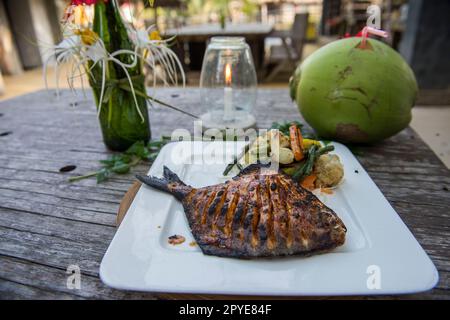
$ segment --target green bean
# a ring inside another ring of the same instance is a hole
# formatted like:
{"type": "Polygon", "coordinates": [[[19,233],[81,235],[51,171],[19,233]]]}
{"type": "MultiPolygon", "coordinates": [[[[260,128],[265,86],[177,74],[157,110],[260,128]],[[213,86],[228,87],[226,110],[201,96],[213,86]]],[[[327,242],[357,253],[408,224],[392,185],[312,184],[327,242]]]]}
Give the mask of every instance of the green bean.
{"type": "Polygon", "coordinates": [[[313,145],[308,151],[307,158],[305,162],[300,166],[292,176],[294,180],[301,181],[312,173],[314,166],[315,161],[322,155],[329,152],[334,150],[334,146],[330,145],[328,145],[319,149],[316,145],[313,145]]]}

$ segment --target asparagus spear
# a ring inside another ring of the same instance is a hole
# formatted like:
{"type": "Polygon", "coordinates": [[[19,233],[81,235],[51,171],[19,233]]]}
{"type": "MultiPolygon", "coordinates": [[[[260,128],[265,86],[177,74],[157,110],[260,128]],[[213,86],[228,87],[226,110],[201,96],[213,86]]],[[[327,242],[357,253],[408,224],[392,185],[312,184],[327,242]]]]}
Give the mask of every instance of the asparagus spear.
{"type": "Polygon", "coordinates": [[[232,162],[227,165],[223,173],[224,177],[225,176],[232,170],[235,165],[237,166],[239,170],[243,170],[243,169],[242,165],[237,162],[249,151],[251,143],[248,143],[244,148],[242,152],[236,156],[234,158],[232,162]]]}

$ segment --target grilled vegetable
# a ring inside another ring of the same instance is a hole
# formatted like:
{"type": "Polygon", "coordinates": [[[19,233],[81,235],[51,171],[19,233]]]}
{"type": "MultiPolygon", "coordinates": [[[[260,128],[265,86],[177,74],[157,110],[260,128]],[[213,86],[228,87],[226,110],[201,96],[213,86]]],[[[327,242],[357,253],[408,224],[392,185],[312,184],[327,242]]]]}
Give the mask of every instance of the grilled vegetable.
{"type": "Polygon", "coordinates": [[[271,143],[271,139],[274,138],[274,139],[278,139],[279,143],[279,146],[282,147],[286,148],[290,147],[290,141],[289,137],[285,135],[280,131],[275,129],[271,129],[268,133],[267,135],[268,137],[268,142],[271,143]]]}
{"type": "Polygon", "coordinates": [[[322,144],[320,141],[311,139],[306,139],[306,137],[303,141],[302,146],[303,144],[303,150],[305,150],[309,149],[312,145],[315,145],[321,148],[322,144]]]}
{"type": "Polygon", "coordinates": [[[300,128],[297,128],[297,134],[299,142],[300,149],[303,155],[304,148],[303,147],[303,138],[300,128]]]}
{"type": "Polygon", "coordinates": [[[314,174],[312,174],[308,176],[302,181],[301,186],[308,190],[314,190],[315,188],[315,182],[317,178],[318,177],[314,174]]]}
{"type": "MultiPolygon", "coordinates": [[[[336,185],[342,178],[343,170],[338,158],[331,164],[326,166],[323,159],[319,165],[315,164],[321,156],[335,149],[334,147],[320,141],[308,138],[304,139],[298,123],[292,122],[289,127],[286,123],[281,125],[274,123],[277,129],[272,129],[260,136],[252,143],[247,145],[244,151],[239,157],[235,158],[235,162],[240,170],[253,163],[268,163],[271,161],[276,161],[283,165],[282,171],[291,176],[297,181],[302,182],[314,172],[315,178],[311,186],[311,177],[303,183],[310,189],[314,189],[314,185],[317,187],[328,187],[336,185]],[[284,135],[280,130],[288,131],[289,136],[284,135]],[[273,143],[278,141],[278,145],[273,143]]],[[[227,165],[224,175],[228,174],[235,165],[234,163],[227,165]]]]}
{"type": "Polygon", "coordinates": [[[239,162],[240,159],[248,152],[250,148],[250,144],[246,144],[248,145],[245,145],[244,149],[239,155],[235,156],[232,162],[227,165],[223,173],[224,176],[228,175],[228,173],[235,167],[233,166],[237,166],[239,170],[242,170],[243,168],[239,162]]]}
{"type": "Polygon", "coordinates": [[[294,180],[298,181],[302,181],[304,178],[312,173],[316,159],[323,154],[334,150],[334,146],[330,145],[319,149],[316,145],[313,145],[308,151],[306,159],[297,169],[293,176],[292,176],[294,180]]]}
{"type": "Polygon", "coordinates": [[[344,170],[338,156],[333,154],[324,154],[319,157],[315,163],[314,173],[317,175],[316,187],[333,187],[337,185],[342,179],[344,175],[344,170]]]}
{"type": "Polygon", "coordinates": [[[291,149],[282,147],[281,147],[277,150],[272,151],[271,155],[275,157],[275,159],[278,159],[278,161],[280,164],[284,164],[284,165],[293,163],[294,161],[294,155],[291,149]]]}
{"type": "Polygon", "coordinates": [[[294,154],[295,161],[299,161],[303,159],[303,155],[302,144],[301,140],[302,140],[300,131],[297,126],[294,124],[289,128],[290,134],[291,148],[294,154]]]}
{"type": "Polygon", "coordinates": [[[293,124],[297,125],[298,128],[302,128],[303,126],[304,125],[297,121],[288,121],[290,122],[285,122],[281,123],[275,122],[272,123],[271,129],[275,129],[282,133],[286,136],[289,136],[289,129],[293,124]]]}
{"type": "MultiPolygon", "coordinates": [[[[271,129],[271,130],[260,136],[251,143],[247,144],[241,154],[233,159],[233,162],[227,165],[223,173],[224,176],[229,174],[230,171],[236,166],[241,170],[246,166],[253,163],[257,163],[258,160],[263,163],[270,161],[269,155],[271,155],[271,139],[278,139],[280,149],[281,148],[288,148],[290,144],[289,138],[278,130],[276,129],[271,129]]],[[[288,151],[284,150],[282,155],[284,163],[282,164],[287,164],[293,161],[289,162],[290,154],[289,156],[288,151]]]]}

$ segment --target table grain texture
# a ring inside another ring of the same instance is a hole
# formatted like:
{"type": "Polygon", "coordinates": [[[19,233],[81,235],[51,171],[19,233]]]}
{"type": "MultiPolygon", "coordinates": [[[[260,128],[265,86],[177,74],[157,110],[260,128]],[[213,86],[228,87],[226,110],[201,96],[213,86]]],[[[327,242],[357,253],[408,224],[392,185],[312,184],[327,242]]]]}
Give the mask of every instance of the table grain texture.
{"type": "MultiPolygon", "coordinates": [[[[53,92],[40,91],[0,102],[0,298],[7,299],[139,299],[178,298],[215,298],[224,296],[157,294],[120,291],[105,286],[99,278],[99,264],[116,231],[115,220],[120,201],[134,180],[133,174],[116,176],[107,182],[97,185],[94,178],[72,183],[67,182],[68,177],[93,171],[99,168],[99,161],[111,154],[104,146],[90,93],[85,97],[78,91],[76,98],[66,89],[57,100],[53,92]],[[67,289],[68,265],[79,265],[81,274],[81,290],[67,289]],[[59,168],[71,164],[78,166],[74,172],[60,173],[59,168]]],[[[429,255],[439,271],[440,280],[435,289],[425,293],[391,297],[401,298],[450,299],[450,191],[450,172],[413,130],[408,128],[399,134],[379,144],[359,148],[358,159],[429,255]]],[[[265,89],[258,92],[258,102],[255,112],[259,128],[269,127],[272,121],[301,119],[296,107],[290,100],[287,89],[265,89]]],[[[150,112],[153,137],[170,134],[173,129],[181,127],[193,130],[192,118],[162,107],[153,107],[150,112]]],[[[157,89],[158,97],[193,113],[198,113],[200,97],[198,89],[157,89]]],[[[137,167],[134,172],[145,173],[149,168],[148,163],[137,167]]],[[[381,298],[372,296],[359,298],[381,298]]]]}

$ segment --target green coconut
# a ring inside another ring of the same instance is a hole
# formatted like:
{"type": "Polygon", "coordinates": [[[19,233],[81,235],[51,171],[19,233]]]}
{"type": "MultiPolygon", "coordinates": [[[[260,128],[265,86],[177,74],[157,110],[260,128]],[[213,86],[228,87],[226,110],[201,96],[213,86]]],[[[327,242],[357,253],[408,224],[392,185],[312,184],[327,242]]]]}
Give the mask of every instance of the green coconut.
{"type": "Polygon", "coordinates": [[[414,73],[402,57],[394,50],[380,41],[368,39],[365,47],[361,48],[361,38],[348,38],[335,41],[321,48],[309,56],[296,70],[290,81],[290,95],[295,100],[303,117],[316,131],[321,137],[345,142],[360,143],[368,143],[382,140],[395,134],[407,127],[411,120],[411,109],[414,104],[418,89],[414,73]]]}

